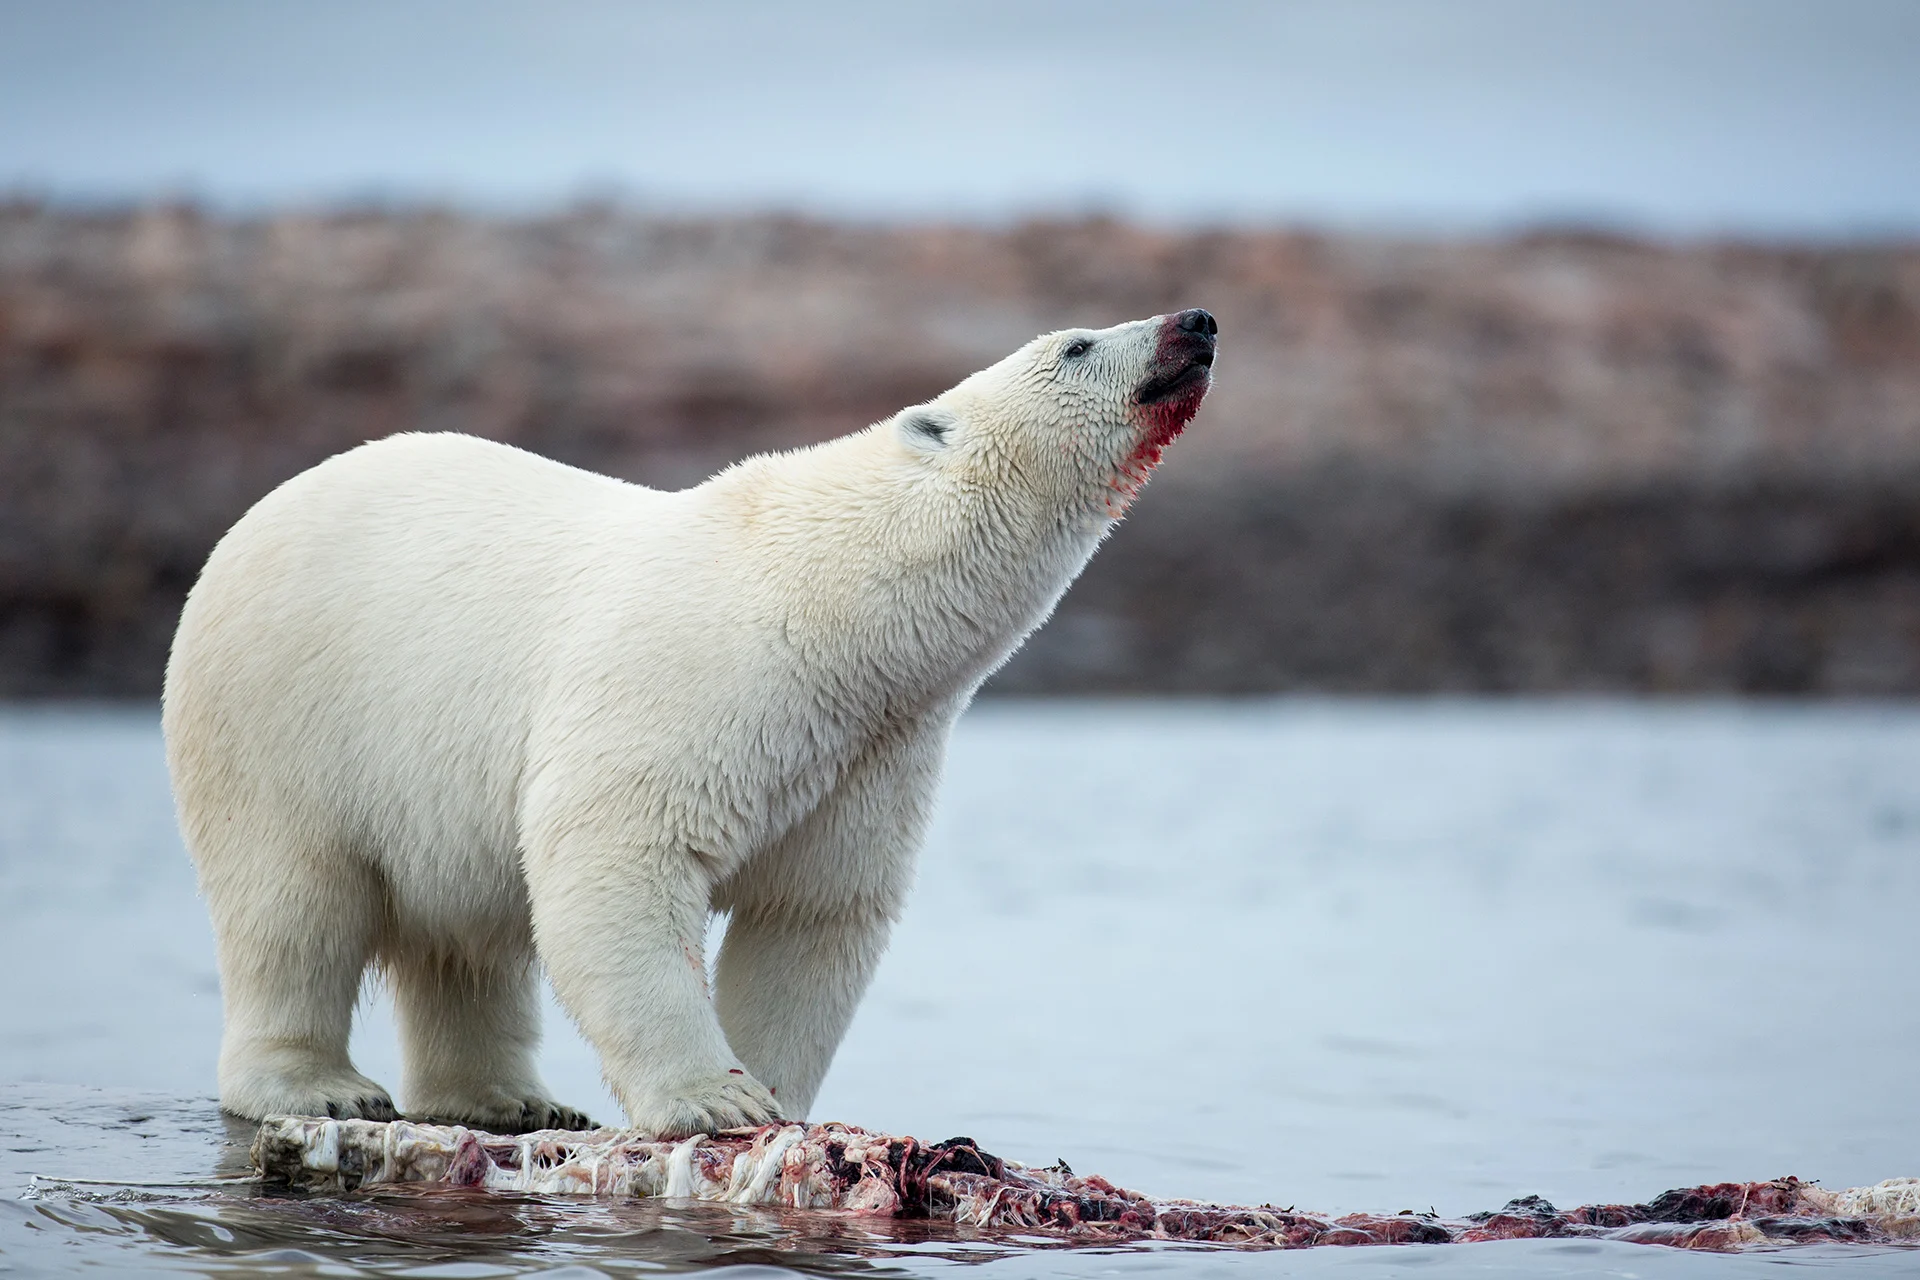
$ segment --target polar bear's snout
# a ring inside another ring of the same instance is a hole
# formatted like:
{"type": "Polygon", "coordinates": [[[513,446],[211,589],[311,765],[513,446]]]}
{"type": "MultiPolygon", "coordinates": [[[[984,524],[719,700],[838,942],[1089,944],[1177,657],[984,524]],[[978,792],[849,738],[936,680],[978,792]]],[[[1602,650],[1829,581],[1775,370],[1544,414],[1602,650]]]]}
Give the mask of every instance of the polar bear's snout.
{"type": "Polygon", "coordinates": [[[1205,336],[1211,338],[1218,335],[1218,326],[1214,317],[1204,309],[1194,308],[1179,313],[1169,318],[1175,327],[1181,331],[1205,336]]]}
{"type": "Polygon", "coordinates": [[[1135,400],[1139,405],[1153,405],[1179,397],[1184,392],[1203,391],[1210,381],[1217,343],[1218,325],[1212,314],[1203,309],[1195,308],[1168,315],[1164,319],[1148,375],[1136,391],[1135,400]]]}

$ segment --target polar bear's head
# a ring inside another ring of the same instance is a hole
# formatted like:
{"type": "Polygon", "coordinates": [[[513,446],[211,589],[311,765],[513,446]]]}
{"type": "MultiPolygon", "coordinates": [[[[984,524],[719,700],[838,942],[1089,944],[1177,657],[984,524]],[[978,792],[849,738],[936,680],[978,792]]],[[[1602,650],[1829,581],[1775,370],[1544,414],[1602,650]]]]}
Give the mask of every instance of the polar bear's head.
{"type": "Polygon", "coordinates": [[[1169,446],[1193,417],[1210,386],[1218,328],[1208,311],[1192,309],[1099,330],[1071,329],[1043,335],[939,397],[896,414],[890,425],[915,464],[967,488],[990,485],[1000,492],[1014,491],[1063,516],[1110,520],[1121,517],[1169,446]]]}

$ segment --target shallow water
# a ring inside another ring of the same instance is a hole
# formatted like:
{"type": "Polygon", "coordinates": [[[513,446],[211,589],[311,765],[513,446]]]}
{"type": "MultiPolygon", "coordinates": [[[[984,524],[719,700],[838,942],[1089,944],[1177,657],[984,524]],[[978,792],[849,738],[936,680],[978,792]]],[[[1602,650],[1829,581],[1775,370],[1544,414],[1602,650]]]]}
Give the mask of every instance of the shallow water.
{"type": "MultiPolygon", "coordinates": [[[[1534,1192],[1560,1203],[1643,1200],[1673,1185],[1794,1174],[1837,1187],[1920,1173],[1920,1008],[1911,974],[1920,892],[1920,708],[1548,703],[986,704],[965,720],[912,907],[814,1114],[933,1139],[964,1132],[1001,1156],[1092,1170],[1150,1193],[1333,1210],[1428,1208],[1454,1216],[1534,1192]]],[[[0,1267],[478,1276],[569,1266],[621,1271],[741,1263],[830,1271],[985,1265],[994,1274],[1405,1269],[1445,1275],[1751,1274],[1783,1265],[1920,1273],[1920,1252],[1805,1249],[1715,1259],[1616,1243],[1556,1242],[1271,1254],[1155,1248],[1094,1252],[912,1232],[869,1234],[795,1213],[398,1195],[347,1201],[233,1199],[98,1204],[61,1195],[22,1201],[28,1173],[154,1181],[213,1173],[231,1132],[208,1102],[220,1018],[210,938],[172,822],[153,713],[49,710],[0,712],[0,962],[12,976],[0,1008],[0,1267]]],[[[562,1099],[612,1117],[588,1050],[556,1013],[549,1021],[547,1075],[562,1099]]],[[[355,1039],[361,1068],[397,1084],[397,1053],[383,1000],[373,999],[355,1039]]]]}

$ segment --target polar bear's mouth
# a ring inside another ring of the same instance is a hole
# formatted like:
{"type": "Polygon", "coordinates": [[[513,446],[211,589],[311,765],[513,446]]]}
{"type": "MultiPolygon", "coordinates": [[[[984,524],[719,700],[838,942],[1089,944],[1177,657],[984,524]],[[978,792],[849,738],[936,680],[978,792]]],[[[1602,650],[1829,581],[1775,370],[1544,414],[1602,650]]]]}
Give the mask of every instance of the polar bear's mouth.
{"type": "Polygon", "coordinates": [[[1212,315],[1199,308],[1164,317],[1148,377],[1137,388],[1132,399],[1142,410],[1134,423],[1139,433],[1130,452],[1119,464],[1109,484],[1105,500],[1108,516],[1119,519],[1162,459],[1165,449],[1183,432],[1210,388],[1218,327],[1212,315]]]}
{"type": "Polygon", "coordinates": [[[1136,403],[1144,406],[1156,404],[1172,398],[1196,384],[1208,380],[1214,360],[1214,350],[1210,346],[1193,352],[1188,361],[1177,369],[1154,376],[1141,385],[1135,395],[1136,403]]]}

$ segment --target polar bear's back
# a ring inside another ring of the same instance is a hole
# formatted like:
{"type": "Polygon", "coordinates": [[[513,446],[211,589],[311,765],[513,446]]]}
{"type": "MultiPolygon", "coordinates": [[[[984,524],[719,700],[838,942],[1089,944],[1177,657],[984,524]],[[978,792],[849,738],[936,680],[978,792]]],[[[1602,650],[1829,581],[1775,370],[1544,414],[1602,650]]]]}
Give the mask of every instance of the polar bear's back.
{"type": "Polygon", "coordinates": [[[352,450],[293,478],[252,508],[218,544],[187,602],[168,668],[165,707],[169,757],[189,840],[204,865],[217,836],[194,825],[260,814],[262,829],[302,829],[319,844],[353,845],[367,853],[405,846],[409,864],[488,863],[505,875],[515,842],[514,805],[530,716],[552,669],[556,616],[594,594],[580,580],[622,559],[604,544],[635,527],[634,511],[676,499],[568,467],[498,444],[458,435],[404,435],[352,450]]]}

